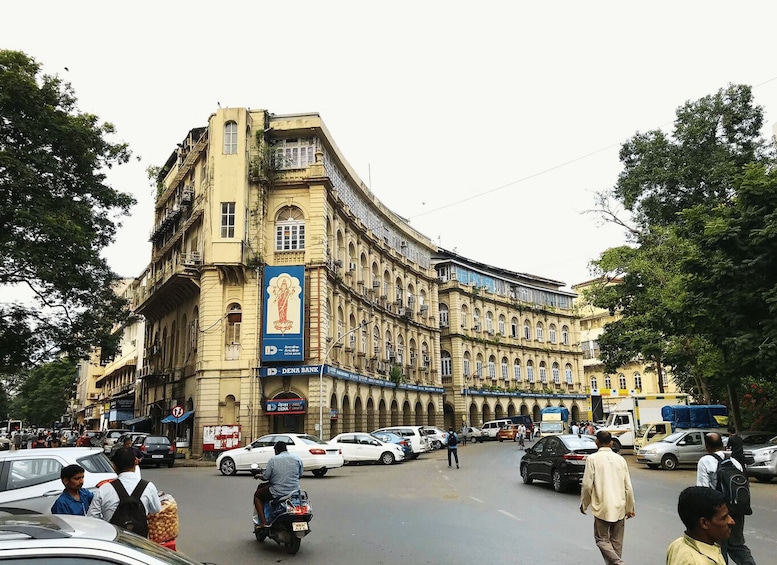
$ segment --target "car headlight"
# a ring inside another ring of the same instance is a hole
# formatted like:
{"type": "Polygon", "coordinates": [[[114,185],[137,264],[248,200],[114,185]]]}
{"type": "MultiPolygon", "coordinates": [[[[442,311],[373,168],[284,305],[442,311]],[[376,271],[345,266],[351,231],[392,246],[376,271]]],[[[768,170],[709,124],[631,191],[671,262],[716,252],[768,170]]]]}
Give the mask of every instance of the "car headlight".
{"type": "Polygon", "coordinates": [[[655,449],[645,449],[640,451],[640,454],[647,455],[653,455],[657,452],[656,451],[655,449]]]}

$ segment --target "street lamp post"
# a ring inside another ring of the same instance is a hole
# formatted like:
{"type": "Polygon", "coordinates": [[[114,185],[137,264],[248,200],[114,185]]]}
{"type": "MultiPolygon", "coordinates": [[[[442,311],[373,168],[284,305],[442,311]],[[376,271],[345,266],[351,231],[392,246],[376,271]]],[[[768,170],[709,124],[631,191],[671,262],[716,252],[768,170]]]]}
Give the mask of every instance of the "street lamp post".
{"type": "Polygon", "coordinates": [[[334,347],[345,337],[363,328],[368,324],[369,320],[364,320],[359,325],[336,338],[328,348],[321,362],[319,373],[319,436],[323,441],[323,404],[324,400],[323,385],[323,373],[326,360],[334,347]]]}

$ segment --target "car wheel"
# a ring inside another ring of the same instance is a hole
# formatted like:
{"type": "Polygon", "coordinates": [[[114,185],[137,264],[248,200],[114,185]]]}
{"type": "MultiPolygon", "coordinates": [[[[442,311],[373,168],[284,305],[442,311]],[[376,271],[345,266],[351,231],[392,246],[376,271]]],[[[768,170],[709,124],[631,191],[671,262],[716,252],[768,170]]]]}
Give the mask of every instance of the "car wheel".
{"type": "Polygon", "coordinates": [[[394,463],[395,462],[395,458],[393,454],[389,452],[384,452],[381,456],[379,461],[385,465],[390,465],[394,463]]]}
{"type": "Polygon", "coordinates": [[[661,466],[659,464],[649,463],[647,465],[648,468],[653,469],[657,469],[661,466]]]}
{"type": "Polygon", "coordinates": [[[327,468],[320,468],[322,469],[317,469],[312,471],[312,473],[316,478],[320,478],[326,475],[326,474],[328,470],[327,468]]]}
{"type": "Polygon", "coordinates": [[[289,542],[285,543],[285,548],[287,553],[292,555],[296,554],[299,550],[301,545],[301,538],[293,537],[289,542]]]}
{"type": "Polygon", "coordinates": [[[522,465],[520,470],[522,479],[524,483],[528,485],[532,484],[533,480],[529,475],[528,469],[528,465],[522,465]]]}
{"type": "Polygon", "coordinates": [[[499,442],[503,442],[503,438],[501,437],[499,437],[498,440],[499,442]]]}
{"type": "Polygon", "coordinates": [[[565,485],[562,479],[560,471],[555,468],[552,473],[552,482],[554,490],[559,493],[565,491],[565,485]]]}
{"type": "Polygon", "coordinates": [[[176,462],[172,461],[168,464],[168,468],[172,468],[174,467],[174,463],[176,462]]]}
{"type": "Polygon", "coordinates": [[[754,475],[757,481],[760,482],[766,483],[770,483],[774,477],[770,476],[758,475],[754,475]]]}
{"type": "Polygon", "coordinates": [[[675,455],[667,454],[662,457],[661,463],[661,467],[666,470],[675,470],[678,465],[678,461],[675,455]]]}
{"type": "Polygon", "coordinates": [[[618,439],[614,438],[612,440],[612,446],[611,448],[613,452],[618,453],[622,450],[622,446],[618,439]]]}
{"type": "Polygon", "coordinates": [[[219,466],[219,469],[222,474],[226,476],[230,476],[235,475],[237,472],[235,461],[228,457],[222,460],[219,466]]]}

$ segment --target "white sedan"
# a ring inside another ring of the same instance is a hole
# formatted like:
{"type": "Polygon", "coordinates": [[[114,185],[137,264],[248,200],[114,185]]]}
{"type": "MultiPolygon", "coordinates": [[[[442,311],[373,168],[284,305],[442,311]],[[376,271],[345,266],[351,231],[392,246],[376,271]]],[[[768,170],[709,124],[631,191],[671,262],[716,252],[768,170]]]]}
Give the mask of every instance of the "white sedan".
{"type": "Polygon", "coordinates": [[[282,434],[272,434],[260,437],[244,447],[229,450],[220,454],[216,460],[216,466],[223,475],[234,475],[240,471],[251,472],[251,465],[255,463],[262,469],[266,468],[267,463],[275,454],[274,447],[275,443],[280,441],[286,443],[288,451],[299,456],[303,463],[304,470],[312,472],[315,477],[323,477],[329,469],[342,467],[344,463],[343,455],[338,448],[325,442],[316,436],[306,434],[284,433],[282,434]]]}
{"type": "Polygon", "coordinates": [[[340,449],[346,464],[360,462],[378,462],[388,465],[404,460],[405,456],[402,448],[399,444],[386,443],[367,433],[361,432],[341,433],[330,440],[329,444],[340,449]]]}

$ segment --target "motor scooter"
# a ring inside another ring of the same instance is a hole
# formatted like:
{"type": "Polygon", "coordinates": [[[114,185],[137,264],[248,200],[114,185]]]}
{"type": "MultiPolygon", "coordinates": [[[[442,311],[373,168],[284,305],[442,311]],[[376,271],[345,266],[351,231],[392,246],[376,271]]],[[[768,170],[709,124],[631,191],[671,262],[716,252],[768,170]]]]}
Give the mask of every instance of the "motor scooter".
{"type": "MultiPolygon", "coordinates": [[[[300,550],[301,539],[311,532],[310,523],[312,516],[312,508],[306,491],[300,490],[280,498],[275,498],[269,502],[265,503],[265,517],[267,521],[267,526],[263,528],[259,526],[260,520],[255,510],[253,514],[254,533],[257,541],[262,542],[268,537],[280,545],[284,546],[288,554],[295,554],[300,550]]],[[[256,464],[252,464],[251,472],[255,479],[261,479],[263,470],[256,464]]]]}

